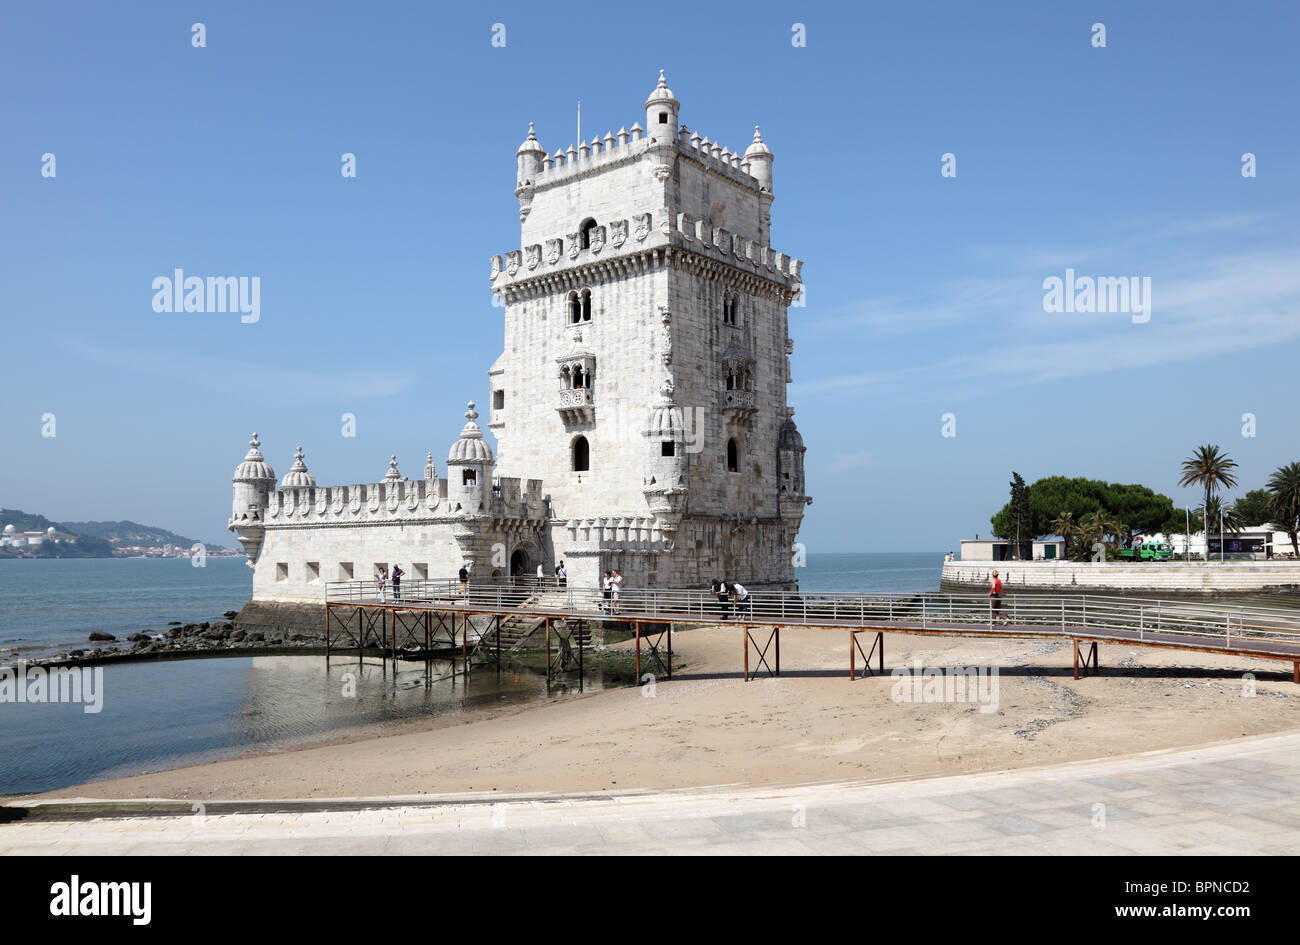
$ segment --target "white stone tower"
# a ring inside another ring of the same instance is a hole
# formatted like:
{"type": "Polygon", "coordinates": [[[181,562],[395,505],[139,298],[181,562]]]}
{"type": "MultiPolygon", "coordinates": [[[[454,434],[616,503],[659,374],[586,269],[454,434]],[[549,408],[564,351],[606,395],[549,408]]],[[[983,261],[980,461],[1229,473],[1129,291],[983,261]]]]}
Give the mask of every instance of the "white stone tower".
{"type": "Polygon", "coordinates": [[[786,401],[789,365],[788,307],[801,290],[801,262],[770,248],[774,156],[757,129],[743,156],[680,124],[680,104],[662,73],[645,103],[645,123],[547,154],[532,125],[517,153],[515,192],[520,204],[521,249],[492,258],[492,287],[505,306],[505,351],[491,368],[491,428],[498,440],[498,475],[541,478],[550,501],[550,545],[579,583],[593,583],[604,568],[619,567],[630,585],[696,584],[720,575],[752,584],[793,585],[792,546],[808,500],[803,481],[803,447],[786,401]]]}

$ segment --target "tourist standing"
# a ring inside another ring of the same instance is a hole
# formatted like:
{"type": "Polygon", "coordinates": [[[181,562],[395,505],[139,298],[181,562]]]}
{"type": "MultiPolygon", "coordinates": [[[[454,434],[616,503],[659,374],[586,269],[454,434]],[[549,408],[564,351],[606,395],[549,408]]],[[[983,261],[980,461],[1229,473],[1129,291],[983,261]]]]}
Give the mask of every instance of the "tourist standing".
{"type": "Polygon", "coordinates": [[[567,586],[567,572],[563,561],[560,561],[556,568],[557,585],[562,588],[567,586]]]}
{"type": "Polygon", "coordinates": [[[718,601],[722,620],[729,620],[730,607],[729,590],[725,581],[714,579],[711,584],[711,590],[718,601]]]}
{"type": "Polygon", "coordinates": [[[738,583],[733,581],[731,585],[731,589],[735,605],[735,610],[737,615],[748,615],[750,611],[750,599],[746,588],[738,583]]]}
{"type": "Polygon", "coordinates": [[[376,581],[379,597],[381,603],[386,600],[385,592],[385,588],[387,580],[387,574],[386,569],[382,566],[377,566],[376,571],[376,581]]]}
{"type": "Polygon", "coordinates": [[[605,570],[602,581],[602,592],[601,613],[609,613],[611,609],[612,587],[611,582],[612,578],[611,571],[605,570]]]}
{"type": "Polygon", "coordinates": [[[536,578],[538,586],[540,587],[544,585],[544,569],[543,565],[540,561],[536,570],[536,578]]]}
{"type": "Polygon", "coordinates": [[[469,578],[468,564],[466,561],[459,570],[458,577],[460,584],[460,592],[463,597],[467,594],[467,586],[469,578]]]}
{"type": "Polygon", "coordinates": [[[613,611],[617,615],[620,611],[620,596],[623,578],[616,568],[612,573],[610,585],[613,611]]]}
{"type": "Polygon", "coordinates": [[[988,595],[990,602],[990,608],[989,629],[993,627],[995,622],[1007,623],[1008,622],[1001,612],[1001,599],[1003,586],[997,570],[992,570],[988,595]]]}
{"type": "Polygon", "coordinates": [[[401,579],[405,572],[395,563],[392,570],[391,579],[394,601],[400,602],[402,600],[401,593],[401,579]]]}

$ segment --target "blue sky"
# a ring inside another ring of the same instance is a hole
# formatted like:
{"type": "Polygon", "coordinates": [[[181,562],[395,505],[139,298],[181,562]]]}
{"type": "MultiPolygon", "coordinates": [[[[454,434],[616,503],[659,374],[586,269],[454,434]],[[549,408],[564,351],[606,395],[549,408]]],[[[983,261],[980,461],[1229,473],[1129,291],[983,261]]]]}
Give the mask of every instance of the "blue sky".
{"type": "Polygon", "coordinates": [[[501,312],[490,304],[487,257],[519,245],[514,153],[532,120],[549,151],[570,145],[579,98],[587,138],[643,119],[642,103],[663,67],[689,126],[737,149],[759,124],[776,157],[773,247],[806,260],[807,307],[792,309],[796,418],[806,440],[810,507],[801,537],[810,552],[945,549],[987,527],[1014,469],[1030,480],[1055,473],[1143,483],[1193,505],[1196,496],[1177,487],[1178,464],[1198,443],[1220,443],[1239,463],[1244,488],[1300,456],[1300,411],[1294,378],[1300,345],[1300,142],[1294,50],[1300,7],[1286,3],[743,4],[664,13],[633,5],[497,4],[479,11],[422,4],[8,3],[0,14],[0,307],[6,350],[0,392],[0,503],[64,520],[130,518],[226,545],[231,473],[255,428],[276,471],[287,472],[297,443],[322,484],[377,481],[396,452],[404,475],[419,476],[428,449],[442,465],[468,399],[486,400],[486,369],[501,351],[501,312]],[[237,315],[154,313],[152,280],[179,266],[191,274],[260,275],[262,320],[242,325],[237,315]],[[1144,325],[1123,314],[1044,313],[1044,278],[1078,275],[1151,277],[1153,313],[1144,325]],[[342,153],[357,155],[357,179],[340,177],[342,153]],[[339,436],[343,412],[357,415],[357,437],[339,436]],[[1256,154],[1258,177],[1242,178],[1242,153],[1256,154]],[[207,48],[190,46],[193,22],[205,23],[207,48]],[[1092,23],[1106,24],[1106,48],[1091,46],[1092,23]],[[957,177],[940,176],[942,154],[956,155],[957,177]],[[492,24],[506,24],[506,48],[491,47],[492,24]],[[55,154],[57,177],[41,177],[42,154],[55,154]],[[792,23],[805,24],[807,47],[792,46],[792,23]],[[1242,437],[1242,414],[1255,414],[1257,436],[1242,437]],[[56,437],[41,436],[43,414],[56,415],[56,437]],[[945,413],[956,415],[956,437],[940,436],[945,413]]]}

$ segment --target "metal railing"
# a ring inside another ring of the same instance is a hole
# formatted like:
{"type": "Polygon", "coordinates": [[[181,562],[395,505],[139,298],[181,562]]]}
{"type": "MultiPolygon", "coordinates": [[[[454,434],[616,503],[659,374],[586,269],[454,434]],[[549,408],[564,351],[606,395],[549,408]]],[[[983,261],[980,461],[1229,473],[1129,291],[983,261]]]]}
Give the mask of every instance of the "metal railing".
{"type": "Polygon", "coordinates": [[[1180,640],[1209,646],[1266,649],[1269,643],[1300,644],[1300,610],[1217,603],[1085,595],[1004,595],[998,608],[986,595],[927,593],[882,593],[878,594],[754,592],[746,600],[720,599],[706,589],[626,589],[608,597],[596,587],[560,586],[553,577],[470,582],[464,589],[456,579],[402,581],[399,595],[391,584],[381,590],[372,580],[328,583],[326,602],[559,617],[761,625],[972,630],[1007,627],[1052,635],[1093,635],[1152,642],[1180,640]]]}

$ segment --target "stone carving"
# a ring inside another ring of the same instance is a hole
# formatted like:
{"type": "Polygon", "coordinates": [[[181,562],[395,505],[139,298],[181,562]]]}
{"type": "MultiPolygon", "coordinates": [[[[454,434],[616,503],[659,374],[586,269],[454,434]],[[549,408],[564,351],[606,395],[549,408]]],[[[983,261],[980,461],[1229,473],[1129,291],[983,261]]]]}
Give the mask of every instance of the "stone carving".
{"type": "Polygon", "coordinates": [[[651,224],[651,213],[637,214],[633,217],[635,224],[634,233],[634,237],[638,242],[642,242],[647,238],[651,224]]]}
{"type": "Polygon", "coordinates": [[[500,255],[492,255],[490,258],[490,277],[494,279],[499,275],[502,270],[502,260],[500,255]]]}
{"type": "Polygon", "coordinates": [[[622,246],[626,240],[628,235],[628,220],[618,220],[610,222],[610,237],[611,245],[616,249],[622,246]]]}
{"type": "Polygon", "coordinates": [[[541,252],[541,245],[534,244],[529,246],[525,247],[525,264],[529,270],[534,270],[540,264],[541,252]]]}
{"type": "Polygon", "coordinates": [[[570,259],[576,259],[581,249],[580,235],[576,232],[572,232],[567,235],[568,249],[568,255],[570,259]]]}
{"type": "Polygon", "coordinates": [[[554,265],[559,259],[562,253],[562,245],[563,241],[559,238],[546,240],[546,260],[549,265],[554,265]]]}
{"type": "Polygon", "coordinates": [[[506,267],[508,274],[512,277],[516,275],[519,270],[521,263],[521,251],[511,251],[506,254],[507,265],[506,267]]]}
{"type": "Polygon", "coordinates": [[[731,235],[725,228],[719,227],[714,228],[712,240],[719,252],[725,255],[731,251],[731,235]]]}
{"type": "Polygon", "coordinates": [[[602,226],[592,227],[590,232],[589,245],[589,249],[593,254],[597,254],[603,249],[606,239],[606,227],[602,226]]]}

